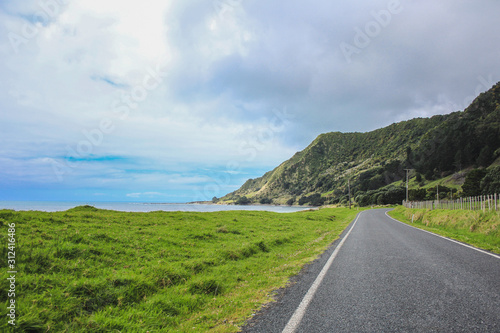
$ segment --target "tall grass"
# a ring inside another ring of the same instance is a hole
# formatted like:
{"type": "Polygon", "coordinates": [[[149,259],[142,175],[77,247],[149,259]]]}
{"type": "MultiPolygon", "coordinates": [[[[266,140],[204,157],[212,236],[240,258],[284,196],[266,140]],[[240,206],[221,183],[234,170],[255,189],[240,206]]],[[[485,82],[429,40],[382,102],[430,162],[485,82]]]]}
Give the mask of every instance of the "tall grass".
{"type": "Polygon", "coordinates": [[[399,206],[388,214],[401,221],[409,223],[413,221],[413,225],[442,235],[451,238],[470,244],[479,248],[485,249],[496,253],[500,253],[500,212],[491,211],[489,212],[462,210],[447,210],[409,209],[399,206]]]}
{"type": "MultiPolygon", "coordinates": [[[[2,257],[7,259],[7,223],[16,222],[17,256],[16,300],[18,315],[17,332],[236,332],[250,315],[271,299],[272,291],[286,284],[290,276],[297,274],[302,266],[316,257],[336,238],[355,216],[355,212],[347,209],[323,209],[318,211],[287,214],[243,211],[205,213],[169,212],[129,213],[101,210],[86,206],[57,213],[0,211],[2,257]]],[[[1,260],[1,272],[0,292],[2,303],[7,304],[6,260],[1,260]]],[[[5,305],[0,308],[2,331],[8,330],[5,305]]]]}

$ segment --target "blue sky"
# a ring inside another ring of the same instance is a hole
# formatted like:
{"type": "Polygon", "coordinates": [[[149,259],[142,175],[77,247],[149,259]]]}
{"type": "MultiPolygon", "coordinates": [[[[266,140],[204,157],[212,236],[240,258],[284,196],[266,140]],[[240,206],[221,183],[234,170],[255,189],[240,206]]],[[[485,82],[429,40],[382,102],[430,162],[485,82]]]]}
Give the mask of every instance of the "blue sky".
{"type": "Polygon", "coordinates": [[[464,109],[474,97],[500,80],[500,37],[497,24],[500,2],[493,0],[477,2],[456,0],[430,1],[351,1],[347,3],[324,0],[304,1],[207,0],[150,1],[146,2],[108,1],[27,0],[23,1],[0,1],[0,151],[0,200],[53,200],[182,202],[219,197],[238,188],[246,179],[260,176],[304,148],[320,133],[332,131],[369,131],[401,120],[447,113],[464,109]]]}

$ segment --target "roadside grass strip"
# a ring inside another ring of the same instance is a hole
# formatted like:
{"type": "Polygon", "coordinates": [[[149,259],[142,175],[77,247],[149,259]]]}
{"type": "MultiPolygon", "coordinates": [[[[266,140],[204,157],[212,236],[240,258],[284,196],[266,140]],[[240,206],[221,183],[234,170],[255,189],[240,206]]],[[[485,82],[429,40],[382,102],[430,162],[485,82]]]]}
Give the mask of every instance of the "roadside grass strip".
{"type": "MultiPolygon", "coordinates": [[[[16,254],[16,332],[237,332],[247,319],[265,304],[272,301],[273,291],[286,285],[290,277],[297,274],[304,265],[318,257],[336,239],[355,217],[357,211],[341,208],[283,214],[257,211],[233,211],[206,213],[170,212],[133,213],[101,210],[88,206],[81,206],[67,211],[50,213],[34,211],[24,212],[0,210],[0,235],[3,258],[7,258],[8,223],[16,223],[16,254]]],[[[4,304],[0,309],[0,330],[7,332],[10,327],[7,321],[7,293],[9,288],[7,260],[1,260],[1,298],[4,304]]]]}
{"type": "Polygon", "coordinates": [[[439,210],[417,209],[409,209],[399,206],[387,214],[397,220],[418,228],[464,243],[472,245],[473,247],[500,254],[500,212],[493,211],[489,212],[462,210],[439,210]]]}

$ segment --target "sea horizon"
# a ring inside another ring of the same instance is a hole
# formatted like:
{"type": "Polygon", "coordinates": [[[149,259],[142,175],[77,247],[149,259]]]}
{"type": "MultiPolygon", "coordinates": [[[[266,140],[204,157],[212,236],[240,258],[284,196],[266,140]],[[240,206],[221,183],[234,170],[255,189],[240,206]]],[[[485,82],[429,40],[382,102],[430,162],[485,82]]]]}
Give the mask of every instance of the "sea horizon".
{"type": "Polygon", "coordinates": [[[72,208],[85,205],[89,205],[99,209],[103,209],[127,212],[178,211],[189,212],[210,212],[221,211],[240,210],[269,211],[283,213],[301,211],[311,207],[282,206],[276,205],[227,205],[196,202],[177,203],[173,202],[158,202],[110,201],[52,201],[48,200],[44,201],[1,200],[0,203],[0,209],[6,209],[18,211],[33,211],[54,212],[65,211],[72,208]]]}

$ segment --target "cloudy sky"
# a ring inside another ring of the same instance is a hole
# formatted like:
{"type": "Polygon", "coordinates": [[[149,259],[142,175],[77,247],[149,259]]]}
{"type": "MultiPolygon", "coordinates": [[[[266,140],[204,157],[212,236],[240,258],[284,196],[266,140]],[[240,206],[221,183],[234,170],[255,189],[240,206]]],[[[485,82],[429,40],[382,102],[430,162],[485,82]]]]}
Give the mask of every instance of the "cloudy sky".
{"type": "Polygon", "coordinates": [[[304,148],[320,133],[334,131],[369,131],[402,120],[463,110],[473,98],[500,80],[500,35],[498,29],[499,0],[340,1],[174,0],[119,1],[113,0],[32,0],[14,1],[0,0],[0,200],[54,200],[180,202],[211,199],[237,189],[246,179],[258,177],[304,148]]]}

